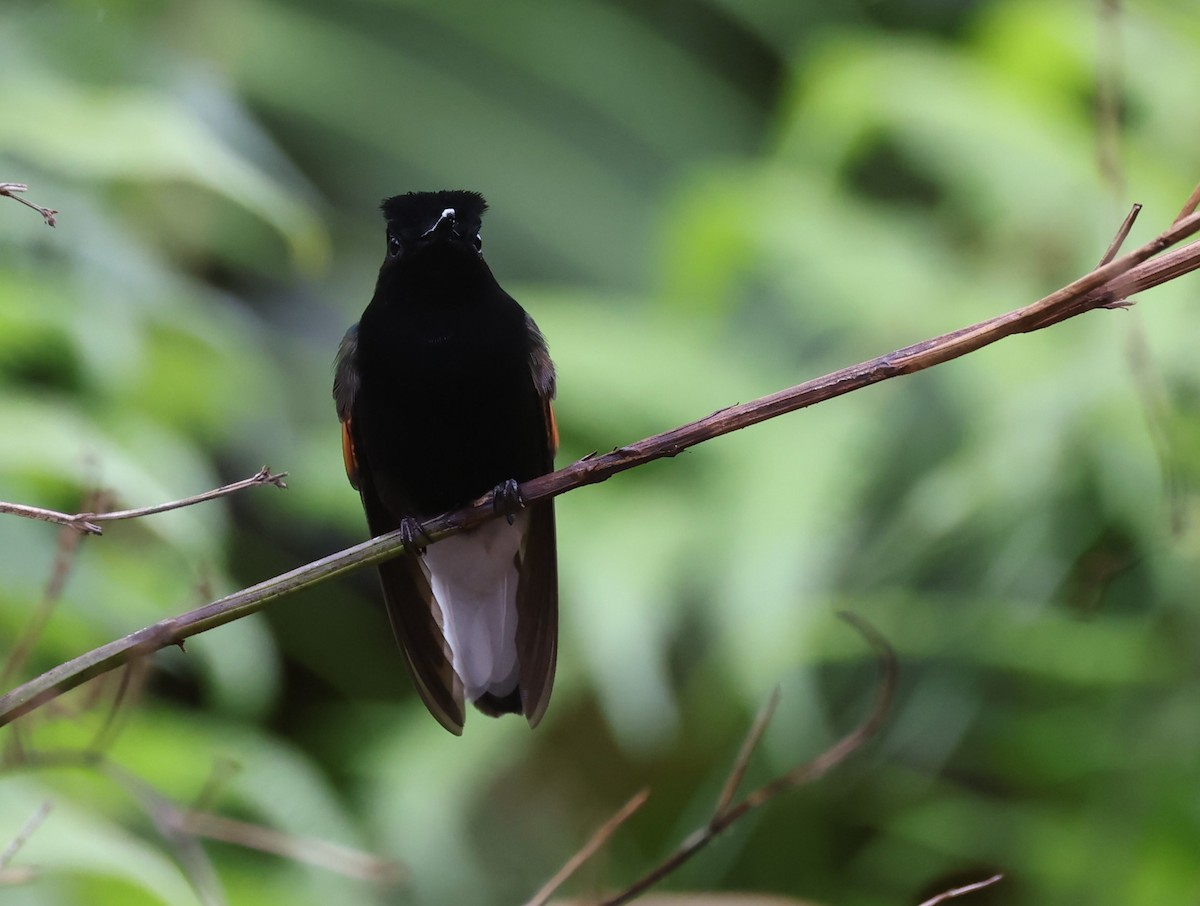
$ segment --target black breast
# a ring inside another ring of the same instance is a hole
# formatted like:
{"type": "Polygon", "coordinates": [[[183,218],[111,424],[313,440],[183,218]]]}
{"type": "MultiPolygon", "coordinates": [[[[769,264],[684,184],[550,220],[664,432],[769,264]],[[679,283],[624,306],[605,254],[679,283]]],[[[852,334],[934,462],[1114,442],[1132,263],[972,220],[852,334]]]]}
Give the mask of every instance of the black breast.
{"type": "Polygon", "coordinates": [[[356,443],[381,499],[395,515],[431,516],[475,500],[509,478],[523,481],[546,472],[549,446],[540,402],[530,368],[530,345],[523,309],[500,290],[485,301],[413,307],[371,304],[360,323],[357,356],[360,383],[352,412],[356,443]]]}

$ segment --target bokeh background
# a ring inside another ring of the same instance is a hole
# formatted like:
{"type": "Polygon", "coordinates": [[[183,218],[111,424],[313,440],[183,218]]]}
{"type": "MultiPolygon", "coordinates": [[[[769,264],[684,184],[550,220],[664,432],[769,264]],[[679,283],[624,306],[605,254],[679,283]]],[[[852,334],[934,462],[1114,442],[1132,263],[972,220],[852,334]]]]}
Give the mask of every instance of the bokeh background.
{"type": "MultiPolygon", "coordinates": [[[[290,490],[256,489],[226,501],[111,527],[82,543],[49,621],[9,686],[110,639],[363,539],[363,517],[343,474],[330,389],[333,350],[369,298],[384,245],[378,200],[409,188],[467,187],[489,196],[484,249],[501,282],[538,318],[559,366],[563,464],[1036,299],[1095,265],[1131,201],[1146,204],[1134,244],[1169,224],[1200,175],[1194,95],[1200,80],[1200,21],[1189,3],[1028,0],[815,3],[808,0],[507,0],[211,0],[7,1],[0,12],[0,179],[30,183],[30,198],[62,211],[53,231],[32,211],[0,198],[0,499],[75,511],[97,485],[128,507],[173,499],[272,467],[290,471],[290,490]]],[[[0,847],[46,799],[55,807],[9,868],[38,866],[34,880],[0,890],[4,904],[184,904],[323,903],[505,904],[524,900],[637,788],[652,788],[650,803],[566,889],[577,895],[624,886],[704,821],[753,714],[776,684],[783,702],[748,777],[760,782],[819,752],[863,716],[875,688],[870,652],[833,614],[855,609],[889,636],[903,665],[895,704],[883,734],[829,777],[752,814],[664,886],[680,891],[758,891],[823,904],[907,904],[1000,869],[1008,878],[972,903],[1184,904],[1200,897],[1200,621],[1196,478],[1200,463],[1197,279],[1147,293],[1132,312],[1101,312],[708,444],[559,499],[563,631],[556,697],[539,729],[471,714],[464,739],[446,735],[414,697],[367,569],[157,655],[141,696],[107,717],[117,683],[84,688],[1,732],[0,847]],[[192,848],[154,825],[167,801],[404,861],[400,883],[382,885],[219,842],[204,842],[215,883],[192,848]],[[65,756],[100,749],[107,761],[91,768],[65,756]]],[[[59,545],[54,526],[0,518],[0,649],[10,650],[43,599],[59,545]]]]}

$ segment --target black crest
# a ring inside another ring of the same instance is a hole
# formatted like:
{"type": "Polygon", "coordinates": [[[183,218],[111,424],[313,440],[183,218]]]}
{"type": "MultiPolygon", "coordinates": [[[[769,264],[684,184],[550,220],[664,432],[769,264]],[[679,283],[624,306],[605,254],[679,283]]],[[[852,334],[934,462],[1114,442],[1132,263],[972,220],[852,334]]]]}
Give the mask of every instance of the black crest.
{"type": "Polygon", "coordinates": [[[460,222],[479,224],[488,205],[480,193],[466,190],[442,190],[434,192],[412,192],[387,198],[380,206],[386,220],[401,230],[424,230],[436,222],[446,208],[454,209],[456,217],[460,222]]]}

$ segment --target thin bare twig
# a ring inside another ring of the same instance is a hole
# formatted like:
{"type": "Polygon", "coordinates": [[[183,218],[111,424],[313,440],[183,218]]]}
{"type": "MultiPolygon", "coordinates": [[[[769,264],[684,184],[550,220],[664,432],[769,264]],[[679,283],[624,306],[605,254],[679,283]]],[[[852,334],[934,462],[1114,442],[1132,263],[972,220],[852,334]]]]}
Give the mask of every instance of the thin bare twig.
{"type": "Polygon", "coordinates": [[[190,506],[229,495],[246,488],[266,484],[286,490],[287,484],[283,481],[288,472],[274,473],[265,465],[259,472],[249,478],[189,497],[157,505],[133,509],[97,513],[85,512],[72,515],[37,507],[0,501],[0,514],[6,513],[68,526],[86,534],[103,534],[99,522],[133,519],[190,506]]]}
{"type": "Polygon", "coordinates": [[[124,666],[117,689],[109,703],[108,710],[103,722],[85,751],[98,755],[103,754],[111,747],[135,708],[148,676],[150,666],[148,657],[142,656],[131,660],[124,666]]]}
{"type": "Polygon", "coordinates": [[[1003,874],[997,873],[990,878],[946,891],[922,902],[919,906],[935,906],[948,900],[992,886],[1003,879],[1003,874]]]}
{"type": "Polygon", "coordinates": [[[1176,225],[1195,212],[1200,204],[1200,184],[1198,184],[1190,195],[1174,222],[1176,225]]]}
{"type": "Polygon", "coordinates": [[[543,906],[558,889],[564,883],[589,859],[603,846],[618,828],[644,805],[650,794],[649,789],[643,789],[622,806],[605,824],[598,828],[584,846],[570,858],[550,880],[527,902],[525,906],[543,906]]]}
{"type": "Polygon", "coordinates": [[[6,868],[33,834],[44,821],[52,809],[52,802],[47,800],[43,802],[25,822],[14,837],[0,854],[0,869],[6,868]]]}
{"type": "Polygon", "coordinates": [[[25,198],[20,194],[28,190],[28,185],[20,183],[0,182],[0,197],[8,197],[39,212],[47,226],[56,227],[56,215],[60,212],[36,204],[25,198]]]}
{"type": "Polygon", "coordinates": [[[320,839],[289,834],[269,828],[213,814],[178,810],[172,819],[183,832],[264,852],[329,870],[345,876],[380,884],[394,884],[404,876],[399,861],[381,859],[369,853],[320,839]]]}
{"type": "Polygon", "coordinates": [[[1158,458],[1164,482],[1164,493],[1167,503],[1169,529],[1176,538],[1181,537],[1189,522],[1189,507],[1188,480],[1181,466],[1181,457],[1176,448],[1177,438],[1167,393],[1160,375],[1155,370],[1144,329],[1130,330],[1127,344],[1131,376],[1144,414],[1149,436],[1158,458]]]}
{"type": "Polygon", "coordinates": [[[1135,202],[1126,216],[1114,238],[1099,261],[1098,266],[1103,266],[1108,264],[1114,259],[1127,238],[1143,206],[1135,202]]]}
{"type": "Polygon", "coordinates": [[[266,484],[285,490],[288,485],[282,480],[288,476],[288,472],[272,473],[267,465],[253,476],[183,499],[146,507],[110,512],[81,514],[74,518],[96,522],[126,520],[157,514],[198,504],[233,494],[243,489],[266,484]]]}
{"type": "MultiPolygon", "coordinates": [[[[1099,261],[1097,267],[1104,267],[1113,261],[1126,239],[1142,209],[1142,205],[1135,203],[1127,214],[1120,227],[1099,261]]],[[[1043,328],[1067,319],[1079,313],[1077,309],[1068,309],[1049,314],[1043,321],[1036,323],[1035,328],[1043,328]]],[[[1110,309],[1126,308],[1132,305],[1124,295],[1118,297],[1114,294],[1095,307],[1110,309]]],[[[1132,293],[1133,289],[1128,289],[1126,295],[1132,293]]]]}
{"type": "Polygon", "coordinates": [[[192,803],[190,810],[194,812],[209,811],[230,780],[242,769],[240,763],[230,757],[219,757],[215,761],[207,779],[192,803]]]}
{"type": "Polygon", "coordinates": [[[0,514],[6,513],[58,524],[73,528],[84,534],[102,534],[101,522],[133,519],[190,506],[229,495],[246,488],[269,483],[285,490],[287,486],[283,480],[288,472],[273,473],[265,466],[253,476],[189,497],[161,504],[139,508],[116,511],[96,512],[82,512],[75,514],[67,514],[43,508],[0,501],[0,514]]]}
{"type": "Polygon", "coordinates": [[[780,688],[776,686],[765,704],[758,714],[754,723],[745,738],[733,765],[727,777],[714,809],[714,817],[726,813],[732,803],[743,780],[751,759],[773,717],[778,706],[781,694],[780,688]]]}
{"type": "Polygon", "coordinates": [[[751,729],[727,780],[715,811],[708,823],[691,834],[673,854],[617,895],[603,901],[602,906],[620,906],[631,901],[675,871],[709,844],[723,831],[750,811],[784,792],[814,781],[842,762],[878,732],[886,717],[895,690],[898,668],[895,653],[884,637],[860,616],[841,612],[841,616],[863,635],[874,650],[878,661],[879,677],[875,702],[870,713],[856,728],[814,759],[798,766],[747,794],[741,801],[734,803],[726,795],[732,777],[745,772],[745,764],[762,734],[773,708],[773,701],[768,703],[751,729]]]}
{"type": "MultiPolygon", "coordinates": [[[[205,906],[224,906],[227,902],[219,876],[207,853],[195,836],[183,830],[178,819],[179,810],[169,799],[140,777],[120,767],[103,756],[89,752],[75,753],[82,763],[109,777],[125,789],[137,801],[163,838],[173,848],[178,863],[197,896],[205,906]]],[[[57,759],[57,763],[69,763],[70,757],[65,754],[57,759]]]]}
{"type": "MultiPolygon", "coordinates": [[[[722,409],[704,418],[604,454],[589,456],[563,469],[524,483],[518,490],[528,506],[662,458],[674,456],[697,444],[895,377],[920,371],[962,356],[1015,334],[1034,331],[1090,310],[1106,307],[1129,295],[1200,268],[1200,241],[1155,262],[1149,260],[1200,230],[1200,214],[1191,214],[1142,246],[1102,266],[1030,305],[886,354],[744,404],[722,409]]],[[[0,727],[92,677],[124,664],[135,651],[154,650],[254,613],[280,598],[353,570],[400,555],[404,549],[404,531],[397,530],[289,571],[174,618],[164,620],[95,649],[57,667],[0,698],[0,727]]],[[[496,516],[489,497],[466,507],[425,521],[420,530],[432,542],[479,525],[496,516]]]]}

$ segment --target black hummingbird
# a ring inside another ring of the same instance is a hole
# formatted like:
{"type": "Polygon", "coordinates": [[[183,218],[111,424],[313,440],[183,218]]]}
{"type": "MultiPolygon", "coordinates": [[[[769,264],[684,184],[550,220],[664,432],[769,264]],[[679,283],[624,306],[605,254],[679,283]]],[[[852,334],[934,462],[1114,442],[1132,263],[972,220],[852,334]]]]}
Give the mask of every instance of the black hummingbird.
{"type": "Polygon", "coordinates": [[[516,484],[551,471],[558,441],[554,415],[555,371],[546,342],[533,320],[498,283],[482,255],[481,220],[487,204],[478,192],[446,191],[400,194],[381,203],[387,226],[387,250],[370,304],[342,340],[336,360],[333,394],[342,428],[343,452],[348,479],[359,492],[372,536],[402,529],[416,541],[420,521],[494,493],[494,502],[507,515],[431,545],[422,555],[404,553],[379,565],[387,613],[417,688],[429,711],[453,734],[463,732],[465,699],[487,714],[522,713],[534,727],[547,709],[555,671],[557,643],[557,564],[554,507],[549,500],[524,509],[516,484]]]}

